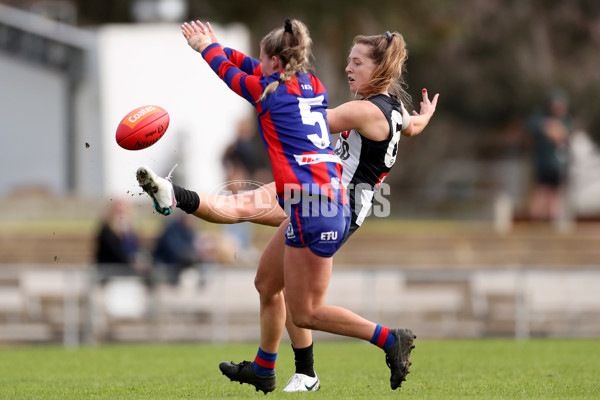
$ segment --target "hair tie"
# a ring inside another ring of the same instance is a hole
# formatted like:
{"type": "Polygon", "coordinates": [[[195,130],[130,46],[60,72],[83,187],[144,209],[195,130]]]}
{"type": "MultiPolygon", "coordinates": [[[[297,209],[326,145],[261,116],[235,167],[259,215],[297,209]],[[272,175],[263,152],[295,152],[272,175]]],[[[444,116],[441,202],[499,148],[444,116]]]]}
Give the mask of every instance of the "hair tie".
{"type": "Polygon", "coordinates": [[[288,33],[293,34],[292,26],[291,21],[289,18],[285,20],[284,31],[288,33]]]}
{"type": "Polygon", "coordinates": [[[393,35],[388,31],[386,31],[383,35],[384,37],[387,41],[389,43],[392,41],[393,37],[393,35]]]}

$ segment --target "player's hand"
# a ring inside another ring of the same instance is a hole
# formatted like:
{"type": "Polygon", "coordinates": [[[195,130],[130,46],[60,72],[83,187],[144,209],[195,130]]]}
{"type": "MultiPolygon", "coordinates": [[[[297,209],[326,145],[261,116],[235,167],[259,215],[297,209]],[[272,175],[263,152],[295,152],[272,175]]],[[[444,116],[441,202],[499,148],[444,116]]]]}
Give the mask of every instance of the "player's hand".
{"type": "Polygon", "coordinates": [[[185,23],[181,26],[183,35],[192,49],[201,52],[209,45],[214,42],[210,34],[216,39],[212,30],[205,27],[203,23],[199,21],[193,21],[190,23],[185,23]]]}
{"type": "Polygon", "coordinates": [[[418,112],[415,110],[412,111],[413,115],[429,116],[429,118],[434,114],[436,107],[439,93],[435,94],[432,100],[429,100],[428,95],[427,89],[423,89],[422,93],[423,99],[420,103],[420,111],[418,112]]]}
{"type": "Polygon", "coordinates": [[[430,100],[428,96],[427,89],[422,89],[422,100],[420,103],[420,111],[413,110],[411,118],[408,126],[402,128],[401,134],[405,136],[414,136],[422,132],[423,130],[428,124],[436,109],[439,94],[437,94],[430,100]]]}

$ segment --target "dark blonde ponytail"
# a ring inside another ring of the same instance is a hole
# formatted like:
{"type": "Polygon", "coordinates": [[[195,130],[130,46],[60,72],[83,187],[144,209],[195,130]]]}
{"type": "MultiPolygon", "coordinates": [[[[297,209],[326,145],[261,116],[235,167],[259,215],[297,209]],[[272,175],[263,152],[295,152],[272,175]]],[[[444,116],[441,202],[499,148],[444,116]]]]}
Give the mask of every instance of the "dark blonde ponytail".
{"type": "Polygon", "coordinates": [[[269,33],[262,39],[260,44],[264,52],[270,57],[274,56],[279,57],[282,62],[284,69],[280,76],[279,80],[268,85],[260,96],[259,101],[264,99],[267,95],[275,90],[281,82],[290,80],[297,72],[307,72],[310,68],[310,59],[312,55],[311,48],[312,41],[309,34],[308,28],[301,21],[294,19],[286,19],[284,27],[276,28],[269,33]]]}

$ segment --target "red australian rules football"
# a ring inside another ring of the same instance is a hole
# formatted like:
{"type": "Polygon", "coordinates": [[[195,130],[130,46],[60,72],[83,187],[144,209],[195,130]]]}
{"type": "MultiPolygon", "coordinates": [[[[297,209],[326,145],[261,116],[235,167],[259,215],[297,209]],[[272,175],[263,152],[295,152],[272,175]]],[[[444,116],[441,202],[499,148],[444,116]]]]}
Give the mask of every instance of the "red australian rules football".
{"type": "Polygon", "coordinates": [[[151,146],[157,142],[164,134],[169,126],[170,118],[168,112],[161,107],[154,105],[146,105],[135,109],[128,113],[121,121],[118,126],[116,133],[116,142],[123,148],[129,150],[140,150],[151,146]]]}

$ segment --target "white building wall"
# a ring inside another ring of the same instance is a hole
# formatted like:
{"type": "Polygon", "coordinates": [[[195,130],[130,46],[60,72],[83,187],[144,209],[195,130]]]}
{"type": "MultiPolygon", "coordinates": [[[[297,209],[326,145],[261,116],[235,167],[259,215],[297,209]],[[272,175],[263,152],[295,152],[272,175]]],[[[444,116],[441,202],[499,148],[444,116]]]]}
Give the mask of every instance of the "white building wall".
{"type": "MultiPolygon", "coordinates": [[[[174,182],[199,191],[209,191],[223,180],[221,157],[225,148],[233,140],[237,122],[253,112],[252,107],[242,98],[233,93],[208,66],[199,53],[191,50],[182,36],[179,24],[104,25],[99,31],[99,76],[101,119],[101,145],[103,149],[103,170],[105,193],[110,196],[141,192],[134,177],[138,166],[147,165],[164,177],[176,162],[180,166],[175,170],[174,182]],[[131,151],[120,148],[115,141],[115,131],[120,120],[132,109],[146,104],[156,104],[166,109],[170,115],[170,125],[162,139],[150,148],[137,151],[131,151]]],[[[250,55],[247,30],[240,26],[221,27],[213,25],[221,43],[235,48],[250,55]]],[[[90,159],[82,162],[95,162],[90,159]]]]}

